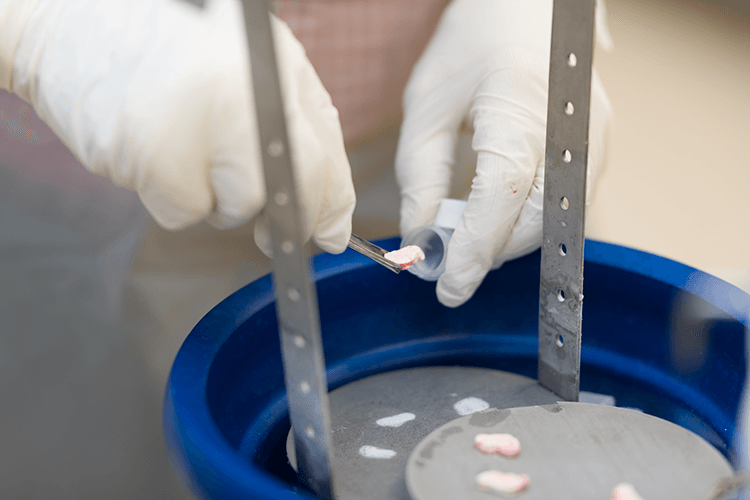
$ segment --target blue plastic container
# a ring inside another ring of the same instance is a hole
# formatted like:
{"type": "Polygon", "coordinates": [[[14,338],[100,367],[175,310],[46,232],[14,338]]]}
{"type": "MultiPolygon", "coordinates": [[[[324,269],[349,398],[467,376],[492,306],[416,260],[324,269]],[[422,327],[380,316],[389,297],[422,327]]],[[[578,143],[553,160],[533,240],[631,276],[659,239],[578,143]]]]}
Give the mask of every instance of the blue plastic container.
{"type": "MultiPolygon", "coordinates": [[[[673,261],[628,248],[589,240],[586,244],[581,390],[614,395],[619,406],[638,408],[686,427],[708,440],[731,459],[734,426],[746,370],[744,355],[750,297],[732,285],[673,261]],[[688,371],[674,364],[674,353],[670,349],[670,326],[675,323],[674,306],[689,303],[711,318],[697,334],[703,346],[703,364],[688,371]]],[[[175,359],[165,398],[164,425],[171,457],[177,470],[198,496],[225,500],[313,498],[312,494],[298,484],[286,459],[284,444],[289,425],[271,278],[266,276],[232,294],[206,315],[190,333],[175,359]]],[[[376,373],[415,366],[452,365],[491,367],[536,378],[537,356],[537,319],[540,252],[509,262],[488,276],[473,298],[461,308],[447,309],[436,301],[434,285],[406,273],[395,275],[352,251],[337,256],[324,254],[313,259],[330,389],[376,373]]],[[[384,249],[399,248],[398,238],[379,242],[384,249]]]]}

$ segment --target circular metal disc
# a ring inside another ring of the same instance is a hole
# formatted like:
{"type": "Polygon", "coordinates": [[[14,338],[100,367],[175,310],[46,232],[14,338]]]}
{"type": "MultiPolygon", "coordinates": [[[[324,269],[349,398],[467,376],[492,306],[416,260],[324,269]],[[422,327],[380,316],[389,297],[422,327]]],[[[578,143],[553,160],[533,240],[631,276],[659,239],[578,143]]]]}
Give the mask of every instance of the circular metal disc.
{"type": "Polygon", "coordinates": [[[631,483],[644,499],[674,498],[704,500],[708,498],[718,480],[733,474],[730,465],[716,449],[696,435],[670,422],[635,411],[610,406],[565,402],[551,405],[500,410],[490,410],[459,418],[435,430],[416,447],[409,458],[406,470],[406,484],[413,500],[435,500],[448,499],[485,500],[497,498],[494,493],[481,491],[476,483],[476,475],[487,470],[496,470],[530,475],[530,486],[516,497],[521,500],[561,498],[592,499],[610,499],[614,486],[624,482],[631,483]],[[508,433],[519,439],[522,451],[518,457],[512,459],[482,453],[475,448],[474,437],[479,434],[508,433]]]}
{"type": "MultiPolygon", "coordinates": [[[[383,373],[356,381],[329,393],[332,427],[334,483],[338,500],[409,500],[404,478],[406,461],[414,447],[433,430],[469,412],[487,408],[504,408],[553,403],[560,399],[528,377],[490,369],[463,367],[425,367],[383,373]]],[[[290,431],[287,442],[287,453],[292,466],[296,468],[293,435],[290,431]]]]}

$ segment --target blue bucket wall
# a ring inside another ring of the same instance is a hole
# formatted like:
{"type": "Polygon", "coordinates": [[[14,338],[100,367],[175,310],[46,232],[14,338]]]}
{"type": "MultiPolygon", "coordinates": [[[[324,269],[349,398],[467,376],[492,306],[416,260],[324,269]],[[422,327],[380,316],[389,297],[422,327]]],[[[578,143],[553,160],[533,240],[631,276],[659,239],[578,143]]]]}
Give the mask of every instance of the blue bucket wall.
{"type": "MultiPolygon", "coordinates": [[[[745,343],[750,297],[735,287],[676,262],[627,248],[590,240],[586,242],[581,389],[614,395],[619,406],[634,407],[684,426],[705,438],[731,459],[734,425],[745,374],[745,343]],[[688,297],[713,319],[707,327],[705,364],[691,372],[678,371],[670,359],[670,328],[673,306],[688,297]]],[[[271,279],[268,275],[229,296],[206,315],[189,335],[175,359],[165,399],[164,423],[170,455],[177,471],[200,497],[225,500],[310,498],[312,494],[297,484],[286,460],[284,444],[289,425],[271,279]]],[[[424,365],[456,365],[490,367],[536,377],[539,252],[508,263],[489,275],[470,302],[456,309],[444,308],[435,299],[434,283],[424,282],[407,273],[395,275],[352,251],[336,256],[324,254],[313,259],[330,389],[378,372],[424,365]]],[[[398,238],[379,242],[383,248],[398,248],[398,238]]]]}

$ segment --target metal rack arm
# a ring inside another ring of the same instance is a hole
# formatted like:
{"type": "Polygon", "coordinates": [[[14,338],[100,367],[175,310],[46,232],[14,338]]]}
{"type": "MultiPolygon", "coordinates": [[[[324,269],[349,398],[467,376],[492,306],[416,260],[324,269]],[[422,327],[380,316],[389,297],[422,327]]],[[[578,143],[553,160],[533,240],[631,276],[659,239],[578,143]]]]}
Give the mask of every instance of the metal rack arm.
{"type": "Polygon", "coordinates": [[[579,392],[583,285],[583,267],[586,179],[588,148],[589,114],[594,33],[595,0],[555,0],[553,12],[549,83],[543,219],[543,230],[539,310],[539,345],[538,378],[540,383],[566,400],[577,401],[579,392]]]}
{"type": "Polygon", "coordinates": [[[334,498],[331,465],[331,445],[330,414],[317,297],[310,275],[309,262],[301,232],[302,222],[295,185],[290,143],[288,136],[268,3],[264,0],[243,0],[248,45],[252,71],[252,80],[268,202],[265,210],[270,223],[274,256],[274,288],[290,417],[294,430],[299,479],[324,498],[334,498]]]}

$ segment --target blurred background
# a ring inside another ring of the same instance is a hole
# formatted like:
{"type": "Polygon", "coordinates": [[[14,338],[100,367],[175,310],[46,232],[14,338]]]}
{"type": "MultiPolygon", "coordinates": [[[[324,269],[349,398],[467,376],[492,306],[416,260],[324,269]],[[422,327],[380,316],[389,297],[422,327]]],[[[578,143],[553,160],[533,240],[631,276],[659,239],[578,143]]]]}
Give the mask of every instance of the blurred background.
{"type": "Polygon", "coordinates": [[[750,2],[607,0],[609,25],[615,44],[614,52],[596,54],[595,63],[612,102],[615,116],[615,126],[608,166],[597,187],[587,222],[587,236],[640,249],[676,260],[715,275],[750,292],[750,199],[747,194],[750,183],[750,163],[743,151],[750,141],[750,2]]]}
{"type": "MultiPolygon", "coordinates": [[[[162,399],[170,365],[186,334],[211,307],[241,286],[270,271],[270,262],[253,246],[252,225],[220,232],[203,224],[175,234],[162,230],[151,221],[134,194],[114,187],[108,181],[87,173],[26,105],[7,94],[0,94],[0,401],[0,498],[192,499],[177,482],[168,463],[161,433],[162,399]]],[[[616,120],[608,165],[598,184],[587,218],[587,236],[648,251],[709,272],[750,292],[750,166],[747,153],[750,137],[750,4],[742,0],[607,0],[608,18],[615,51],[596,53],[595,64],[612,101],[616,120]]],[[[358,200],[354,231],[368,238],[397,235],[398,196],[392,174],[392,159],[398,133],[396,112],[373,135],[349,144],[356,189],[369,192],[358,200]]],[[[470,178],[471,168],[464,168],[463,180],[470,178]]]]}

